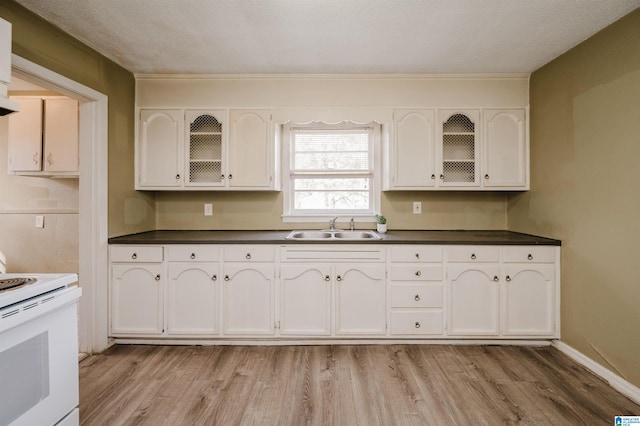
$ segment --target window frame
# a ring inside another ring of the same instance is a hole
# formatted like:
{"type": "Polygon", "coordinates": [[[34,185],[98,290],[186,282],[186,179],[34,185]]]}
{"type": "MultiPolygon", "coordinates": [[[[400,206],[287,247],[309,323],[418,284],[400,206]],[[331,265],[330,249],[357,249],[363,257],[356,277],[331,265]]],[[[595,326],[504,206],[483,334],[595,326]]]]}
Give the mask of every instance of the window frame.
{"type": "Polygon", "coordinates": [[[374,220],[375,214],[379,212],[381,181],[381,126],[380,122],[359,123],[351,121],[344,121],[337,123],[330,123],[318,121],[301,124],[289,122],[283,125],[282,173],[283,205],[283,222],[312,222],[327,221],[335,217],[352,217],[356,220],[365,221],[374,220]],[[333,172],[323,171],[315,171],[306,173],[293,170],[293,138],[298,130],[332,131],[337,130],[365,130],[369,133],[369,169],[360,172],[356,171],[337,171],[333,172]],[[369,191],[370,197],[368,210],[334,210],[330,211],[320,210],[294,209],[294,177],[317,176],[327,177],[332,175],[339,177],[365,177],[370,178],[371,185],[369,191]]]}

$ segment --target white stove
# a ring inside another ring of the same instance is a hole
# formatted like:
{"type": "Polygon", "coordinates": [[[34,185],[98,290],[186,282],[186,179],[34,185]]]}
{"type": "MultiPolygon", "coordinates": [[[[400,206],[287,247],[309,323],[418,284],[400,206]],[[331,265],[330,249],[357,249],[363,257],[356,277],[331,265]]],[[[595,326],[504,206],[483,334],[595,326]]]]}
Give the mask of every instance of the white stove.
{"type": "Polygon", "coordinates": [[[75,425],[79,424],[78,407],[78,353],[77,302],[82,290],[73,284],[78,280],[77,274],[0,274],[0,425],[75,425]]]}

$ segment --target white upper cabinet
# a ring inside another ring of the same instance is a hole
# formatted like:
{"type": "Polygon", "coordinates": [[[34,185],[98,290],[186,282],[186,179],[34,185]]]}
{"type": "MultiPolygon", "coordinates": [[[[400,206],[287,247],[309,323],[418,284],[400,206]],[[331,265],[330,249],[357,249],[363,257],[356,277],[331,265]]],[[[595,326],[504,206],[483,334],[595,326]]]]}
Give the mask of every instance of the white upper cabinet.
{"type": "Polygon", "coordinates": [[[9,172],[21,174],[53,176],[58,175],[77,176],[79,163],[78,150],[79,133],[78,108],[78,101],[67,98],[15,97],[13,99],[20,103],[20,111],[9,116],[8,149],[9,159],[8,168],[9,172]]]}
{"type": "Polygon", "coordinates": [[[270,110],[190,110],[176,109],[169,110],[141,109],[138,129],[137,148],[137,176],[136,189],[162,190],[275,190],[275,151],[272,134],[270,110]]]}
{"type": "Polygon", "coordinates": [[[525,114],[525,110],[520,109],[512,110],[484,110],[483,128],[485,133],[484,140],[483,175],[483,186],[488,188],[505,187],[516,187],[522,189],[528,189],[528,159],[525,114]]]}
{"type": "Polygon", "coordinates": [[[439,110],[439,124],[440,128],[438,149],[439,167],[438,172],[439,186],[446,187],[471,187],[479,185],[478,159],[479,149],[478,141],[480,114],[480,110],[439,110]]]}
{"type": "Polygon", "coordinates": [[[435,110],[395,110],[393,116],[394,135],[395,139],[390,151],[390,163],[391,177],[389,185],[390,189],[418,189],[426,187],[432,187],[436,184],[435,165],[435,110]]]}

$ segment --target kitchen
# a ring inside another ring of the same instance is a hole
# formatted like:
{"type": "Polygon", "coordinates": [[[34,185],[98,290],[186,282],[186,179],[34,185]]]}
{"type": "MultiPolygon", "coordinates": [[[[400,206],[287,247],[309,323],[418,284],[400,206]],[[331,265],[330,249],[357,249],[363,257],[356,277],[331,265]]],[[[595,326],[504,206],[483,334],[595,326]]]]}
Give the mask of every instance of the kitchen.
{"type": "MultiPolygon", "coordinates": [[[[629,98],[637,87],[632,74],[637,71],[635,56],[624,51],[636,49],[633,29],[638,26],[636,11],[595,38],[536,71],[531,76],[528,96],[531,107],[531,191],[518,193],[413,191],[409,192],[388,192],[382,195],[382,212],[389,218],[389,229],[505,229],[562,239],[562,340],[595,362],[610,368],[636,387],[639,383],[634,334],[638,324],[633,312],[633,301],[637,299],[637,291],[632,284],[635,270],[633,235],[638,223],[630,216],[638,206],[637,194],[630,185],[633,167],[620,162],[632,161],[635,146],[616,119],[631,121],[638,108],[629,98]],[[584,57],[598,57],[606,52],[608,60],[587,65],[580,61],[584,57]],[[423,215],[412,215],[411,206],[414,201],[422,202],[423,215]],[[621,133],[609,134],[596,125],[613,121],[607,129],[621,133]],[[605,139],[607,144],[596,144],[605,139]]],[[[109,95],[109,158],[119,159],[109,162],[108,236],[113,237],[155,229],[291,229],[291,224],[283,224],[280,218],[282,202],[276,193],[255,193],[249,201],[240,193],[173,192],[153,193],[134,190],[134,76],[98,55],[88,53],[77,41],[63,34],[18,6],[11,4],[0,7],[0,15],[14,24],[14,52],[109,95]],[[44,54],[42,43],[25,34],[37,27],[33,34],[56,34],[61,40],[55,57],[44,54]],[[202,205],[212,202],[214,215],[208,219],[202,213],[202,205]],[[68,63],[85,64],[72,69],[68,63]]],[[[97,337],[96,351],[107,345],[97,337]]],[[[327,227],[323,221],[308,227],[327,227]]],[[[97,291],[106,288],[106,277],[97,291]]]]}

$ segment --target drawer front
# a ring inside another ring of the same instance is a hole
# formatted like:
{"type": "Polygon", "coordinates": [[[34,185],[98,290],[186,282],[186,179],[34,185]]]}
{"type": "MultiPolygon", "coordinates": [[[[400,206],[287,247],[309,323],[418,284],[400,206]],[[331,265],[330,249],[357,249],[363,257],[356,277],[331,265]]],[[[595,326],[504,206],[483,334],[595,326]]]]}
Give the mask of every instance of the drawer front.
{"type": "Polygon", "coordinates": [[[271,246],[239,245],[240,246],[226,246],[223,250],[223,258],[225,262],[271,262],[275,261],[275,248],[271,246]]]}
{"type": "Polygon", "coordinates": [[[435,311],[411,311],[391,312],[391,335],[441,335],[443,332],[443,314],[441,310],[435,311]]]}
{"type": "Polygon", "coordinates": [[[390,267],[389,272],[390,279],[393,281],[439,281],[443,279],[443,267],[439,265],[432,265],[416,264],[414,265],[406,265],[401,266],[395,265],[390,267]]]}
{"type": "Polygon", "coordinates": [[[437,284],[395,285],[391,284],[391,307],[396,308],[438,308],[443,306],[443,284],[437,284]]]}
{"type": "Polygon", "coordinates": [[[443,248],[440,246],[429,246],[414,245],[410,246],[395,246],[390,248],[390,256],[391,262],[441,262],[443,258],[443,248]]]}
{"type": "Polygon", "coordinates": [[[110,258],[111,262],[127,262],[136,263],[163,262],[163,246],[112,246],[110,248],[110,258]]]}
{"type": "Polygon", "coordinates": [[[219,261],[220,247],[213,245],[169,245],[167,248],[167,259],[171,262],[215,262],[219,261]]]}
{"type": "Polygon", "coordinates": [[[450,262],[478,263],[489,262],[498,262],[500,258],[500,248],[495,246],[456,246],[447,248],[447,261],[450,262]]]}
{"type": "Polygon", "coordinates": [[[507,247],[503,248],[503,261],[509,263],[554,263],[556,259],[556,247],[543,247],[521,246],[515,246],[513,247],[507,247]]]}

